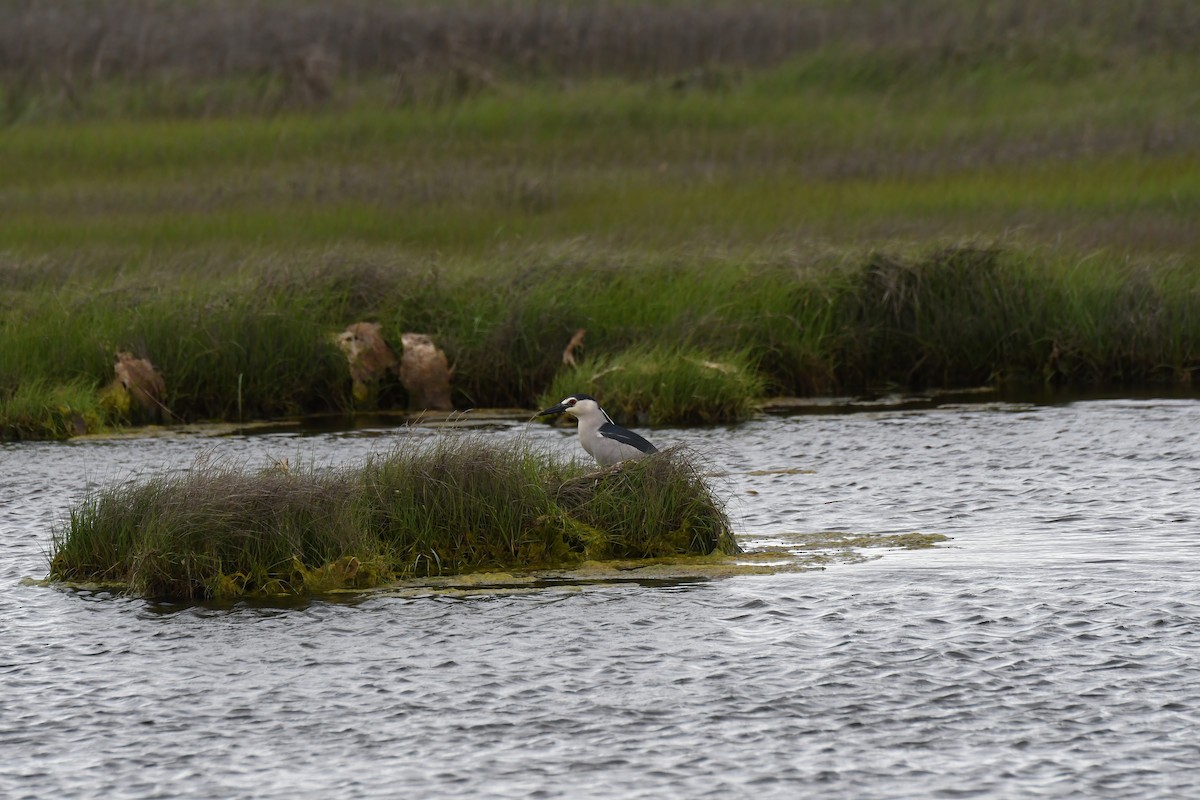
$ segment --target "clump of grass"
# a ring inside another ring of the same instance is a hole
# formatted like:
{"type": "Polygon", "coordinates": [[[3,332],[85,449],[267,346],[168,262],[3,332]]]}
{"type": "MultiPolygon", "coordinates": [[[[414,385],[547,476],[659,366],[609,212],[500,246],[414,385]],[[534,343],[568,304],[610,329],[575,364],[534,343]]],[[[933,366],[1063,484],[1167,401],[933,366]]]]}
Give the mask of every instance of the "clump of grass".
{"type": "Polygon", "coordinates": [[[587,474],[560,483],[554,498],[576,520],[592,532],[586,556],[592,559],[612,558],[617,559],[662,557],[683,553],[741,552],[725,518],[699,470],[694,456],[674,448],[656,456],[622,464],[619,468],[606,471],[601,481],[587,474]],[[657,487],[655,492],[643,493],[644,486],[657,487]]]}
{"type": "Polygon", "coordinates": [[[1152,268],[1144,264],[1128,263],[1117,265],[1100,265],[1091,270],[1090,280],[1077,282],[1071,274],[1052,275],[1047,290],[1053,293],[1058,311],[1044,341],[1042,369],[1046,380],[1065,384],[1130,385],[1174,383],[1192,385],[1200,372],[1200,332],[1195,312],[1200,299],[1200,279],[1194,270],[1170,265],[1152,268]]]}
{"type": "Polygon", "coordinates": [[[1027,272],[1021,263],[1003,258],[1003,252],[995,247],[961,245],[913,257],[876,251],[849,275],[839,295],[843,375],[861,384],[887,380],[906,386],[945,385],[988,382],[998,364],[1010,363],[1019,350],[1029,348],[1028,338],[1021,335],[1027,324],[1045,316],[1046,292],[1037,290],[1037,277],[1027,272]]]}
{"type": "Polygon", "coordinates": [[[578,366],[561,370],[541,398],[549,405],[570,394],[583,392],[599,396],[606,411],[617,420],[648,424],[733,422],[751,416],[765,385],[746,352],[710,354],[697,350],[662,345],[633,347],[613,356],[592,357],[578,366]]]}
{"type": "Polygon", "coordinates": [[[1037,254],[966,244],[916,254],[874,253],[846,272],[833,294],[840,333],[832,347],[840,381],[847,387],[868,387],[886,384],[908,387],[1042,383],[1093,386],[1189,384],[1200,363],[1200,331],[1190,312],[1200,294],[1195,270],[1149,266],[1102,258],[1067,261],[1040,258],[1037,254]]]}
{"type": "Polygon", "coordinates": [[[75,380],[57,384],[36,378],[7,389],[0,387],[0,440],[60,439],[100,430],[112,421],[109,412],[95,391],[85,381],[75,380]]]}
{"type": "Polygon", "coordinates": [[[570,550],[554,523],[555,509],[549,495],[549,485],[562,478],[564,468],[528,447],[503,448],[486,445],[483,441],[469,437],[441,439],[428,449],[402,449],[367,463],[360,473],[362,493],[373,513],[372,527],[392,553],[400,571],[405,574],[453,573],[488,566],[521,566],[560,561],[570,550]]]}
{"type": "Polygon", "coordinates": [[[365,585],[391,576],[379,545],[369,537],[349,488],[353,485],[347,475],[308,468],[292,470],[281,464],[251,474],[236,464],[202,458],[186,473],[152,478],[139,484],[114,486],[95,492],[70,511],[66,527],[54,533],[50,575],[61,580],[117,582],[140,594],[157,597],[192,598],[305,591],[309,574],[326,575],[332,564],[358,562],[345,578],[347,587],[365,585]]]}
{"type": "Polygon", "coordinates": [[[373,587],[399,578],[495,569],[568,566],[586,559],[737,552],[722,506],[683,454],[665,453],[618,470],[589,474],[578,464],[561,462],[524,444],[502,447],[473,436],[444,436],[427,446],[404,444],[357,467],[334,469],[280,464],[255,472],[238,465],[203,459],[186,473],[152,478],[139,484],[110,486],[85,497],[53,536],[50,576],[58,581],[119,583],[140,595],[186,599],[251,595],[300,594],[373,587]]]}

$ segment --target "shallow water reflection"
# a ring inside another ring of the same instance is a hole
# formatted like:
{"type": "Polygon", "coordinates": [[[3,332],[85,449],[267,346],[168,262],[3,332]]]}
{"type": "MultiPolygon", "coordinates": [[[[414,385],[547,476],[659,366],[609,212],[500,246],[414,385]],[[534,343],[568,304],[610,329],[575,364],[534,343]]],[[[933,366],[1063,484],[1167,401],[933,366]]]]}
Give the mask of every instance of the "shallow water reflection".
{"type": "MultiPolygon", "coordinates": [[[[815,572],[711,581],[605,583],[459,596],[373,596],[293,605],[179,606],[25,585],[22,578],[44,576],[50,526],[88,486],[186,466],[208,448],[259,464],[270,458],[351,463],[416,430],[0,445],[0,796],[7,797],[550,797],[1118,797],[1197,796],[1200,782],[1200,402],[1085,401],[1065,406],[989,405],[765,419],[732,429],[653,430],[656,444],[688,443],[707,453],[746,542],[786,532],[942,533],[953,540],[933,550],[889,552],[877,560],[815,572]]],[[[577,453],[569,432],[515,424],[496,427],[494,436],[528,435],[577,453]]]]}

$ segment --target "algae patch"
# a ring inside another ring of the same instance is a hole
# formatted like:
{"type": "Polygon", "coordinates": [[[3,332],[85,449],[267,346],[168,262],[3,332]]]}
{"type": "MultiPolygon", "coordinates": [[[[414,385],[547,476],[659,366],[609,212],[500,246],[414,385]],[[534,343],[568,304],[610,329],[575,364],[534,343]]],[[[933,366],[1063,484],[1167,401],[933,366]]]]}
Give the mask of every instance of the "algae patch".
{"type": "MultiPolygon", "coordinates": [[[[741,540],[744,552],[735,554],[681,555],[667,557],[588,560],[570,568],[535,568],[479,571],[437,576],[412,577],[357,589],[338,580],[324,580],[361,567],[349,559],[331,563],[317,570],[302,569],[302,565],[292,565],[307,576],[305,583],[309,596],[384,597],[414,598],[434,596],[456,598],[529,594],[545,591],[580,591],[590,587],[636,584],[644,586],[672,586],[747,576],[803,572],[859,563],[881,557],[889,551],[927,549],[950,540],[945,535],[920,532],[901,534],[871,534],[827,531],[810,533],[786,532],[741,540]]],[[[70,582],[42,580],[37,585],[63,585],[80,591],[120,591],[129,588],[118,583],[70,582]]],[[[297,598],[293,592],[281,591],[258,595],[258,601],[291,602],[297,598]]]]}
{"type": "Polygon", "coordinates": [[[475,573],[406,580],[363,592],[372,596],[405,597],[439,596],[462,597],[525,594],[551,589],[562,591],[582,590],[587,587],[631,583],[650,586],[664,586],[756,575],[765,575],[820,570],[835,565],[854,564],[881,557],[888,551],[927,549],[950,540],[946,535],[920,532],[901,534],[864,534],[844,532],[823,532],[807,533],[787,532],[741,542],[745,552],[731,555],[715,552],[708,555],[686,555],[649,559],[620,559],[585,562],[574,568],[475,573]]]}
{"type": "Polygon", "coordinates": [[[743,543],[747,552],[736,558],[737,562],[772,567],[776,572],[824,568],[831,565],[857,563],[880,557],[888,550],[911,550],[931,548],[940,543],[949,541],[949,537],[937,533],[914,532],[899,534],[869,534],[834,531],[815,532],[786,532],[759,537],[743,543]]]}

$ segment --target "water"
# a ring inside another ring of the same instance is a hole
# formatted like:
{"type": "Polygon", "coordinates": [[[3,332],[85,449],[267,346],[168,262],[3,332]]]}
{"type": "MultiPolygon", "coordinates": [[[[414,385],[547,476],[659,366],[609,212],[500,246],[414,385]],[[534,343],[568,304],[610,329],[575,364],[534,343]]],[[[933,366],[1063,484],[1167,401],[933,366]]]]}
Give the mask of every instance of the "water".
{"type": "MultiPolygon", "coordinates": [[[[1061,406],[986,405],[765,419],[734,429],[647,431],[658,445],[685,441],[710,452],[746,542],[780,532],[943,533],[954,540],[934,550],[894,552],[872,561],[814,572],[649,585],[627,583],[464,597],[377,597],[279,607],[182,607],[22,584],[22,578],[45,576],[50,527],[87,486],[185,466],[203,449],[235,454],[255,466],[273,457],[352,464],[399,436],[431,433],[388,431],[0,445],[0,795],[6,798],[303,797],[675,798],[1197,797],[1200,786],[1200,401],[1085,401],[1061,406]]],[[[577,449],[566,433],[537,426],[527,434],[577,449]]]]}

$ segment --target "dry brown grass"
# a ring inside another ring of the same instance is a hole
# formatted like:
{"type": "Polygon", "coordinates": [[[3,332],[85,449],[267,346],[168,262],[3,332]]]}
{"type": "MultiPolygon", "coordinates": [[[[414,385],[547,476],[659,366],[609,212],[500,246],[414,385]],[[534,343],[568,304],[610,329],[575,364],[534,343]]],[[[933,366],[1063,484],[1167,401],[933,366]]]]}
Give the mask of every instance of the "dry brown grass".
{"type": "Polygon", "coordinates": [[[489,80],[489,72],[556,75],[680,75],[683,81],[698,79],[682,73],[716,64],[759,67],[832,45],[905,54],[919,63],[942,65],[1006,55],[1022,59],[1036,49],[1078,50],[1117,60],[1130,52],[1191,52],[1200,36],[1200,7],[1187,0],[1159,0],[1052,3],[1012,0],[983,4],[953,0],[939,2],[859,0],[802,3],[642,2],[607,4],[523,0],[444,3],[337,0],[333,2],[242,2],[230,0],[192,4],[157,0],[112,0],[87,4],[69,0],[5,0],[0,3],[0,70],[13,92],[53,90],[69,95],[92,82],[122,77],[137,80],[224,79],[239,75],[275,75],[288,83],[295,97],[321,101],[342,81],[378,74],[408,75],[432,72],[449,74],[465,91],[489,80]]]}

